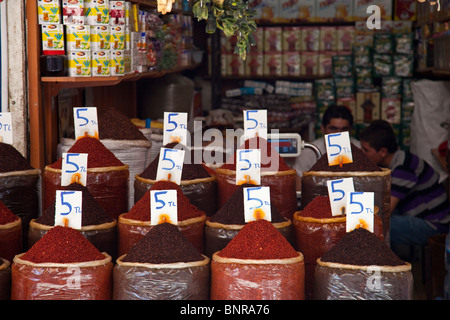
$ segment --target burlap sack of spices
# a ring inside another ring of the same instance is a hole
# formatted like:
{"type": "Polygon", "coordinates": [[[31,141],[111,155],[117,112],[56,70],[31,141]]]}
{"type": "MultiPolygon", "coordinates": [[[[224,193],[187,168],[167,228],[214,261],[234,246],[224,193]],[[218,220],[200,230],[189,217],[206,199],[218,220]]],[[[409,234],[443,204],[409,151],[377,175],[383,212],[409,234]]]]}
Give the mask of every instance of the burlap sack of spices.
{"type": "Polygon", "coordinates": [[[0,300],[10,300],[11,290],[11,268],[10,263],[8,260],[0,258],[0,300]]]}
{"type": "Polygon", "coordinates": [[[1,257],[11,262],[15,255],[23,252],[22,226],[21,219],[19,218],[14,221],[4,224],[0,224],[0,257],[1,257]]]}

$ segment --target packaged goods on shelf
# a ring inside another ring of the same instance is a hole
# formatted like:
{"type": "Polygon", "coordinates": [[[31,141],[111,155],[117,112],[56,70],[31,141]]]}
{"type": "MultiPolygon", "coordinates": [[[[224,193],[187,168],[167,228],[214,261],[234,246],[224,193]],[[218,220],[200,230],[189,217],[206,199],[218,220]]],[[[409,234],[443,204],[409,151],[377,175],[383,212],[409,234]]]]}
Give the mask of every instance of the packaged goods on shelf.
{"type": "Polygon", "coordinates": [[[64,30],[63,25],[59,24],[47,24],[41,25],[42,35],[42,53],[45,55],[55,55],[65,54],[64,30]]]}
{"type": "Polygon", "coordinates": [[[89,25],[110,25],[110,18],[109,13],[110,9],[109,4],[109,0],[85,0],[85,19],[86,19],[85,23],[89,25]]]}
{"type": "Polygon", "coordinates": [[[84,1],[82,0],[72,1],[68,1],[62,0],[62,4],[63,24],[68,24],[83,25],[85,24],[84,7],[84,1]]]}
{"type": "Polygon", "coordinates": [[[38,20],[39,24],[60,24],[61,22],[61,11],[60,0],[37,0],[38,2],[38,20]]]}
{"type": "Polygon", "coordinates": [[[71,24],[65,26],[66,38],[67,50],[68,52],[81,51],[88,51],[91,49],[90,40],[90,27],[85,25],[75,25],[71,24]]]}

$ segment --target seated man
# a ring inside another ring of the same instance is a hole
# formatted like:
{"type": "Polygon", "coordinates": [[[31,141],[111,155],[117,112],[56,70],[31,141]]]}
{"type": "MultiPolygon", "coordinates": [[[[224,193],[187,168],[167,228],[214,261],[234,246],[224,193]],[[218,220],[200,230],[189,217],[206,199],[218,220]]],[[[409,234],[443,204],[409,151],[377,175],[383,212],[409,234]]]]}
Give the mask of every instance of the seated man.
{"type": "Polygon", "coordinates": [[[407,245],[426,245],[429,237],[438,234],[447,233],[449,229],[450,215],[450,204],[444,185],[439,182],[439,176],[430,165],[412,153],[398,149],[396,137],[391,125],[385,120],[375,120],[359,135],[363,151],[373,163],[391,170],[391,226],[390,239],[394,249],[396,244],[407,245]]]}

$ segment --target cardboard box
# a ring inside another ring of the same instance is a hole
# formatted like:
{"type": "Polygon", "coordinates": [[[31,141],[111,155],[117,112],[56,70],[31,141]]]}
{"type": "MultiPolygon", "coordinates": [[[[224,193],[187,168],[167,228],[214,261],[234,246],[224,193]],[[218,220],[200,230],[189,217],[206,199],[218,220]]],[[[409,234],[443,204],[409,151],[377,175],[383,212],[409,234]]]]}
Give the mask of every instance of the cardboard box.
{"type": "Polygon", "coordinates": [[[264,76],[281,76],[282,72],[282,54],[280,53],[266,53],[265,52],[263,62],[264,60],[263,70],[264,76]]]}
{"type": "Polygon", "coordinates": [[[280,0],[279,3],[278,13],[279,17],[278,21],[281,22],[286,23],[290,23],[298,21],[299,17],[299,3],[298,1],[286,0],[280,0]]]}
{"type": "Polygon", "coordinates": [[[301,27],[283,27],[282,40],[282,51],[300,51],[301,49],[301,27]]]}
{"type": "Polygon", "coordinates": [[[301,35],[301,51],[319,51],[320,30],[319,27],[303,27],[301,30],[302,34],[301,35]]]}
{"type": "Polygon", "coordinates": [[[401,20],[406,21],[404,20],[414,21],[416,17],[416,1],[414,0],[395,0],[394,9],[394,20],[401,20]]]}
{"type": "Polygon", "coordinates": [[[282,55],[282,70],[281,72],[282,76],[300,76],[300,53],[295,51],[293,52],[283,52],[282,55]]]}
{"type": "Polygon", "coordinates": [[[300,57],[301,63],[301,75],[304,76],[313,76],[318,74],[318,56],[317,52],[302,52],[300,57]]]}
{"type": "Polygon", "coordinates": [[[111,57],[111,76],[117,76],[124,75],[125,73],[125,59],[124,52],[122,49],[121,51],[117,50],[112,50],[114,51],[110,51],[111,57]]]}
{"type": "Polygon", "coordinates": [[[385,120],[393,124],[400,124],[401,120],[401,99],[389,98],[383,98],[381,104],[381,119],[385,120]]]}
{"type": "Polygon", "coordinates": [[[118,50],[120,51],[125,49],[125,27],[123,26],[111,26],[110,49],[111,50],[118,50]]]}
{"type": "Polygon", "coordinates": [[[92,76],[110,76],[111,70],[110,52],[105,50],[106,51],[92,51],[91,56],[92,60],[91,63],[92,70],[91,72],[92,76]]]}
{"type": "Polygon", "coordinates": [[[379,91],[366,90],[368,91],[358,91],[356,94],[356,123],[369,123],[375,120],[380,119],[381,106],[380,95],[379,91]]]}
{"type": "Polygon", "coordinates": [[[354,20],[366,21],[370,17],[371,13],[367,13],[367,8],[371,5],[375,5],[380,7],[381,20],[392,20],[392,11],[393,9],[392,0],[354,0],[354,20]]]}
{"type": "Polygon", "coordinates": [[[63,24],[74,24],[83,25],[85,24],[84,7],[84,0],[72,0],[68,1],[62,1],[63,24]]]}
{"type": "Polygon", "coordinates": [[[353,21],[353,0],[318,0],[316,10],[317,21],[323,22],[344,21],[353,21]]]}
{"type": "Polygon", "coordinates": [[[252,9],[256,11],[256,16],[255,14],[254,19],[258,21],[275,22],[279,19],[279,14],[278,12],[279,6],[278,4],[279,0],[265,0],[263,1],[249,1],[248,5],[250,9],[252,9]]]}
{"type": "Polygon", "coordinates": [[[61,24],[61,8],[59,0],[37,0],[38,10],[38,24],[61,24]]]}
{"type": "Polygon", "coordinates": [[[75,51],[73,52],[68,52],[67,56],[69,57],[67,61],[68,65],[68,76],[73,77],[91,77],[91,51],[75,51]]]}
{"type": "Polygon", "coordinates": [[[110,50],[110,39],[111,35],[110,30],[110,26],[90,26],[90,37],[91,49],[94,50],[110,50]]]}
{"type": "Polygon", "coordinates": [[[41,24],[42,40],[42,52],[44,55],[61,54],[65,54],[64,31],[64,26],[60,24],[41,24]]]}
{"type": "Polygon", "coordinates": [[[352,46],[354,42],[355,32],[355,28],[352,26],[339,26],[341,27],[337,27],[336,34],[337,51],[347,51],[352,50],[352,46]]]}
{"type": "Polygon", "coordinates": [[[114,26],[119,25],[125,25],[125,1],[121,0],[117,1],[118,0],[110,0],[109,3],[109,13],[110,17],[109,19],[110,25],[114,26]]]}
{"type": "Polygon", "coordinates": [[[321,27],[320,28],[320,36],[319,51],[336,51],[337,49],[337,29],[334,27],[327,27],[323,26],[321,27]]]}
{"type": "Polygon", "coordinates": [[[264,29],[264,52],[268,52],[272,53],[277,52],[281,52],[282,50],[282,27],[267,27],[265,28],[264,29]]]}
{"type": "Polygon", "coordinates": [[[329,51],[331,52],[319,52],[318,57],[318,75],[321,76],[325,76],[332,75],[332,56],[336,54],[337,54],[337,52],[333,52],[329,51]]]}
{"type": "Polygon", "coordinates": [[[85,0],[85,24],[92,25],[109,25],[109,0],[85,0]]]}
{"type": "Polygon", "coordinates": [[[299,21],[314,22],[317,20],[316,7],[316,0],[298,0],[298,17],[299,21]]]}
{"type": "Polygon", "coordinates": [[[227,75],[232,76],[243,76],[245,73],[245,64],[243,60],[236,54],[227,54],[226,57],[227,57],[226,62],[227,75]]]}
{"type": "Polygon", "coordinates": [[[90,26],[84,25],[66,25],[67,49],[68,52],[77,51],[83,51],[90,50],[90,26]]]}
{"type": "Polygon", "coordinates": [[[261,53],[252,53],[248,54],[246,59],[245,62],[245,75],[248,76],[263,76],[263,62],[264,64],[263,58],[263,54],[261,53]]]}

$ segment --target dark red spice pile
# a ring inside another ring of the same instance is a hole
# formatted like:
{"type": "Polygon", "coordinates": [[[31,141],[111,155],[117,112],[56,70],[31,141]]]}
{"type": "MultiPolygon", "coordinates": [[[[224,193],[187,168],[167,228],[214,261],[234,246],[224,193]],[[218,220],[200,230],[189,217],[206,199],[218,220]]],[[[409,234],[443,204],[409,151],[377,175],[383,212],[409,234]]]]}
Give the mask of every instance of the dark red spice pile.
{"type": "Polygon", "coordinates": [[[124,262],[133,262],[158,264],[169,263],[186,262],[201,261],[205,259],[193,245],[181,232],[176,225],[168,223],[162,223],[151,228],[146,235],[133,246],[122,260],[124,262]]]}
{"type": "Polygon", "coordinates": [[[366,171],[371,172],[382,171],[382,169],[376,165],[371,162],[367,157],[362,150],[353,144],[351,144],[353,163],[347,163],[340,165],[329,166],[328,162],[327,153],[323,154],[321,158],[313,165],[309,171],[322,171],[341,172],[345,172],[366,171]]]}
{"type": "Polygon", "coordinates": [[[350,232],[346,233],[336,245],[335,245],[321,257],[321,260],[325,262],[331,262],[352,265],[369,266],[367,265],[386,266],[396,266],[405,265],[405,262],[398,257],[386,244],[386,243],[373,233],[363,228],[357,228],[350,232]]]}
{"type": "MultiPolygon", "coordinates": [[[[185,150],[186,153],[191,152],[191,155],[190,159],[185,156],[185,160],[183,164],[181,180],[190,180],[203,178],[207,178],[211,177],[209,172],[202,163],[195,163],[194,152],[192,152],[184,145],[176,143],[169,143],[164,146],[164,148],[175,149],[180,149],[185,150]]],[[[156,180],[157,173],[159,161],[159,153],[155,158],[140,175],[140,177],[145,179],[156,180]]]]}
{"type": "Polygon", "coordinates": [[[131,120],[122,113],[114,108],[108,107],[106,108],[97,108],[98,120],[99,136],[100,140],[106,139],[121,140],[147,140],[143,133],[131,122],[131,120]]]}
{"type": "MultiPolygon", "coordinates": [[[[77,140],[74,144],[66,153],[87,153],[88,157],[87,164],[88,168],[108,167],[113,166],[123,166],[124,164],[108,149],[98,139],[90,137],[82,137],[77,140]]],[[[59,158],[57,161],[49,166],[56,169],[61,169],[62,165],[62,158],[59,158]]]]}
{"type": "MultiPolygon", "coordinates": [[[[238,148],[241,149],[261,149],[261,170],[269,168],[273,165],[271,162],[274,156],[278,158],[278,171],[286,171],[292,169],[286,164],[284,160],[276,151],[266,139],[259,137],[254,137],[256,138],[251,138],[245,141],[243,145],[238,148]]],[[[236,170],[236,151],[231,158],[233,159],[229,159],[220,167],[224,169],[236,170]]]]}
{"type": "Polygon", "coordinates": [[[5,225],[5,224],[13,222],[21,218],[17,216],[1,201],[0,202],[0,225],[5,225]]]}
{"type": "MultiPolygon", "coordinates": [[[[244,206],[244,201],[243,188],[248,187],[255,187],[255,185],[249,184],[238,185],[234,192],[227,201],[215,214],[210,217],[209,221],[214,222],[220,223],[228,225],[245,225],[244,206]]],[[[274,223],[284,222],[288,220],[281,214],[273,204],[271,207],[271,222],[274,223]]]]}
{"type": "Polygon", "coordinates": [[[21,257],[21,259],[37,263],[74,263],[101,260],[106,257],[86,238],[78,231],[68,227],[56,226],[52,228],[37,242],[21,257]]]}
{"type": "Polygon", "coordinates": [[[308,217],[320,219],[331,218],[337,217],[332,215],[331,207],[330,202],[328,196],[316,196],[313,200],[306,205],[304,209],[299,212],[299,215],[303,217],[308,217]]]}
{"type": "Polygon", "coordinates": [[[247,223],[228,244],[228,245],[217,254],[222,257],[241,259],[283,259],[296,257],[300,256],[282,234],[269,221],[261,219],[247,223]]]}
{"type": "MultiPolygon", "coordinates": [[[[61,187],[61,189],[75,191],[82,191],[82,226],[97,225],[114,221],[112,217],[106,213],[102,206],[98,202],[92,195],[88,189],[80,184],[76,183],[73,183],[65,187],[61,187]]],[[[55,200],[44,212],[40,217],[36,218],[35,222],[45,225],[53,226],[55,221],[55,200]]]]}
{"type": "Polygon", "coordinates": [[[22,154],[11,145],[6,143],[0,143],[0,173],[6,172],[19,171],[29,170],[33,169],[29,163],[27,159],[24,158],[22,154]]]}
{"type": "Polygon", "coordinates": [[[191,204],[189,200],[183,193],[180,187],[176,183],[167,181],[157,181],[142,197],[130,210],[129,212],[124,214],[123,217],[128,219],[144,221],[150,221],[150,190],[177,190],[177,204],[178,220],[181,221],[206,215],[206,213],[197,208],[195,205],[191,204]]]}

